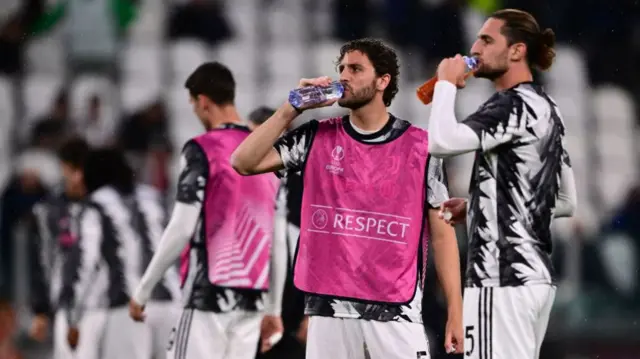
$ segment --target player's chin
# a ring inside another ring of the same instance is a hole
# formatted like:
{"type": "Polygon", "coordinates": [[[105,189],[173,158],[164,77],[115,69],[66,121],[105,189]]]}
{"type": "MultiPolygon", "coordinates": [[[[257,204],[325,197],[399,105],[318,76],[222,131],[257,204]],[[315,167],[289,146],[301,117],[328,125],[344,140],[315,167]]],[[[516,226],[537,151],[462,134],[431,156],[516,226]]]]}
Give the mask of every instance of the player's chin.
{"type": "Polygon", "coordinates": [[[364,101],[360,99],[350,98],[343,98],[338,101],[338,105],[341,107],[346,108],[352,110],[356,110],[362,107],[368,103],[368,101],[364,101]]]}
{"type": "Polygon", "coordinates": [[[340,107],[349,108],[351,108],[353,105],[353,101],[348,100],[350,99],[343,98],[339,100],[337,102],[340,107]]]}

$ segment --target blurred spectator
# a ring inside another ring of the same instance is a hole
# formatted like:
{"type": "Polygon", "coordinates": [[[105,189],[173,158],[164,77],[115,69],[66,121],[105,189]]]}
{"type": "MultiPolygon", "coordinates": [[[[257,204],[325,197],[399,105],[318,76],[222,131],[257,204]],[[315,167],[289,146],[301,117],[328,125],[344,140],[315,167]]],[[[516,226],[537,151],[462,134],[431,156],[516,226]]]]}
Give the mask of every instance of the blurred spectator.
{"type": "Polygon", "coordinates": [[[145,108],[132,114],[123,120],[118,131],[119,146],[125,150],[133,168],[137,171],[136,176],[142,182],[152,185],[162,192],[166,191],[169,186],[168,166],[172,149],[169,136],[167,111],[163,102],[158,100],[145,108]]]}
{"type": "Polygon", "coordinates": [[[181,3],[174,5],[169,17],[168,30],[168,38],[172,40],[183,38],[192,38],[203,41],[212,46],[217,44],[232,37],[232,31],[223,11],[221,3],[215,0],[182,0],[181,3]]]}
{"type": "Polygon", "coordinates": [[[16,169],[14,174],[3,191],[0,200],[0,258],[1,272],[6,280],[5,287],[10,297],[13,286],[11,280],[15,278],[13,271],[14,237],[14,230],[21,219],[30,212],[33,205],[42,199],[52,188],[58,184],[60,177],[60,170],[57,159],[51,152],[36,148],[24,152],[16,161],[16,169]]]}
{"type": "Polygon", "coordinates": [[[163,147],[166,148],[170,147],[169,139],[167,115],[165,105],[159,99],[145,108],[132,114],[123,120],[118,131],[118,137],[122,148],[129,152],[140,153],[144,153],[153,148],[163,147]]]}
{"type": "Polygon", "coordinates": [[[62,140],[73,132],[73,127],[69,117],[69,104],[68,93],[66,89],[62,89],[57,96],[49,114],[35,121],[35,125],[31,133],[31,145],[47,148],[54,150],[58,147],[62,140]]]}
{"type": "Polygon", "coordinates": [[[640,185],[630,190],[626,201],[621,206],[609,223],[605,224],[602,239],[593,244],[596,248],[602,272],[598,275],[591,276],[610,296],[618,301],[618,305],[624,308],[640,309],[640,302],[636,299],[640,298],[640,277],[637,272],[640,267],[640,222],[636,219],[640,218],[640,185]]]}
{"type": "Polygon", "coordinates": [[[94,0],[90,1],[76,0],[61,0],[51,7],[36,21],[32,28],[33,34],[40,35],[49,31],[58,24],[63,18],[67,18],[65,23],[67,27],[66,35],[67,53],[67,60],[76,73],[85,71],[106,73],[115,76],[117,67],[117,53],[120,41],[128,28],[137,17],[137,6],[138,0],[94,0]]]}
{"type": "Polygon", "coordinates": [[[11,74],[21,73],[24,67],[23,54],[23,49],[28,38],[30,28],[43,11],[44,5],[44,0],[25,0],[20,10],[16,13],[10,16],[8,20],[0,27],[0,73],[11,74]]]}
{"type": "Polygon", "coordinates": [[[98,95],[95,94],[89,97],[86,110],[86,116],[80,126],[82,128],[81,132],[91,147],[103,147],[111,144],[113,140],[112,125],[104,116],[102,110],[102,101],[98,95]]]}
{"type": "Polygon", "coordinates": [[[252,131],[256,128],[261,125],[275,113],[275,109],[263,106],[254,110],[249,114],[248,119],[249,121],[248,126],[252,131]]]}

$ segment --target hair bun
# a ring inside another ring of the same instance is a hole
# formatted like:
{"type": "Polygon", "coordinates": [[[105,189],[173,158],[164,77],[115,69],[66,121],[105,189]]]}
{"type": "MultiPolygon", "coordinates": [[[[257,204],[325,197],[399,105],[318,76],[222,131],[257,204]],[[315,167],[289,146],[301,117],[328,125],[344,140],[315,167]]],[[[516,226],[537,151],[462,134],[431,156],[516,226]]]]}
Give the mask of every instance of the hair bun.
{"type": "Polygon", "coordinates": [[[556,38],[555,34],[553,30],[549,28],[547,28],[542,31],[540,35],[541,43],[542,45],[547,47],[552,48],[555,46],[556,38]]]}

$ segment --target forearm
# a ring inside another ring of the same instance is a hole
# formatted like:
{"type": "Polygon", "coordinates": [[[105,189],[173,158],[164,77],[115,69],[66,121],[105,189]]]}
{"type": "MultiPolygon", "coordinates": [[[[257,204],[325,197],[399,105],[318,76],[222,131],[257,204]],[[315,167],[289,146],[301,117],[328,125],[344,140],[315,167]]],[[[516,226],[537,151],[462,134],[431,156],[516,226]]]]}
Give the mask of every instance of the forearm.
{"type": "Polygon", "coordinates": [[[561,172],[561,183],[556,204],[554,215],[555,218],[568,217],[573,216],[577,206],[577,193],[574,176],[572,168],[567,165],[563,165],[561,172]]]}
{"type": "Polygon", "coordinates": [[[286,279],[288,258],[286,236],[286,215],[277,214],[275,221],[271,257],[270,287],[268,297],[268,301],[266,307],[266,313],[270,315],[280,315],[282,307],[282,300],[286,279]]]}
{"type": "Polygon", "coordinates": [[[134,293],[133,298],[138,304],[144,305],[148,300],[155,286],[163,277],[165,273],[178,259],[182,251],[188,243],[196,228],[201,208],[200,204],[186,204],[178,202],[175,207],[172,214],[171,219],[164,233],[159,246],[134,293]]]}
{"type": "Polygon", "coordinates": [[[438,277],[446,298],[449,315],[461,315],[462,307],[462,302],[461,279],[459,252],[458,245],[454,229],[438,216],[438,209],[431,209],[429,212],[429,223],[431,231],[431,244],[433,247],[435,266],[438,277]]]}
{"type": "Polygon", "coordinates": [[[457,242],[455,238],[447,238],[437,239],[432,242],[437,275],[441,284],[447,303],[447,307],[450,313],[459,310],[462,305],[461,279],[459,253],[457,242]]]}
{"type": "Polygon", "coordinates": [[[264,163],[263,159],[271,152],[276,141],[294,119],[298,116],[298,112],[288,103],[285,103],[277,110],[275,114],[264,123],[253,131],[237,148],[233,153],[231,160],[233,168],[240,174],[247,175],[275,171],[282,169],[282,164],[277,165],[274,163],[264,163]]]}
{"type": "Polygon", "coordinates": [[[477,150],[480,146],[480,141],[474,131],[467,126],[458,122],[455,115],[455,102],[457,90],[456,86],[449,82],[445,81],[438,81],[436,84],[428,128],[429,139],[429,152],[437,157],[446,157],[453,156],[477,150]]]}

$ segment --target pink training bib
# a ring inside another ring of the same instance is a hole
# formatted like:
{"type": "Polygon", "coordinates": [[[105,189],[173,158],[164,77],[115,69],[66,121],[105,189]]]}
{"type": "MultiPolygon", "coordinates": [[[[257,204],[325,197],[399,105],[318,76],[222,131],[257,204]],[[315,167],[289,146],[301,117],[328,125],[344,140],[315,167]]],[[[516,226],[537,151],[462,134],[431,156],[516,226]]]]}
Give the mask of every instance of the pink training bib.
{"type": "MultiPolygon", "coordinates": [[[[272,241],[275,210],[275,202],[279,182],[274,174],[265,174],[253,176],[241,176],[231,167],[230,158],[233,151],[249,134],[245,129],[228,128],[210,131],[194,139],[204,150],[209,161],[209,173],[203,206],[204,213],[208,262],[208,274],[210,282],[215,285],[232,288],[266,290],[269,286],[270,254],[272,241]]],[[[181,270],[182,278],[184,283],[188,266],[189,248],[183,250],[181,270]]]]}
{"type": "Polygon", "coordinates": [[[311,293],[360,300],[389,303],[408,303],[415,293],[419,270],[424,264],[418,263],[419,251],[423,250],[422,258],[426,258],[426,246],[428,238],[422,238],[423,226],[427,225],[425,215],[426,192],[425,187],[428,151],[427,132],[411,125],[399,138],[389,142],[376,144],[358,142],[345,132],[341,117],[320,122],[305,166],[300,238],[294,274],[294,284],[301,290],[311,293]]]}

